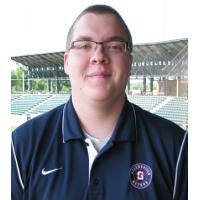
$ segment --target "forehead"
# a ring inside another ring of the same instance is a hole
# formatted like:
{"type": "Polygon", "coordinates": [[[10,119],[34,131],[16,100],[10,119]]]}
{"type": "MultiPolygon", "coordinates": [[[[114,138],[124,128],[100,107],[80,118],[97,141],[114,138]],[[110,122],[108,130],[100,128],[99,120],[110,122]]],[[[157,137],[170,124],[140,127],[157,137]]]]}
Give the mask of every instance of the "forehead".
{"type": "Polygon", "coordinates": [[[122,24],[121,23],[117,17],[113,14],[108,13],[104,14],[88,13],[84,15],[76,22],[76,23],[74,27],[72,39],[72,41],[86,37],[90,38],[94,40],[100,41],[104,40],[108,38],[118,37],[123,39],[126,40],[128,39],[128,35],[125,31],[122,24]]]}

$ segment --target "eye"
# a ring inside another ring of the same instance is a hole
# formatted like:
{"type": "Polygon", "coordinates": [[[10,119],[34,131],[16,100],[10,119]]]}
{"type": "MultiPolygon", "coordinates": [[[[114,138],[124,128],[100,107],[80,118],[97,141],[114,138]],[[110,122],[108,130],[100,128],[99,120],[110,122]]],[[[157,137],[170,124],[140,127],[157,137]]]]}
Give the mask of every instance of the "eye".
{"type": "Polygon", "coordinates": [[[83,45],[79,45],[79,49],[90,49],[91,47],[91,45],[89,44],[81,44],[83,45]]]}
{"type": "Polygon", "coordinates": [[[86,50],[90,50],[92,48],[92,44],[90,42],[86,41],[78,41],[74,43],[74,47],[75,49],[86,50]]]}
{"type": "Polygon", "coordinates": [[[124,47],[123,48],[123,44],[120,42],[111,42],[107,43],[108,46],[106,47],[110,50],[108,51],[117,51],[122,52],[124,47]]]}
{"type": "Polygon", "coordinates": [[[122,46],[118,44],[113,44],[113,45],[109,47],[114,50],[122,49],[122,46]]]}

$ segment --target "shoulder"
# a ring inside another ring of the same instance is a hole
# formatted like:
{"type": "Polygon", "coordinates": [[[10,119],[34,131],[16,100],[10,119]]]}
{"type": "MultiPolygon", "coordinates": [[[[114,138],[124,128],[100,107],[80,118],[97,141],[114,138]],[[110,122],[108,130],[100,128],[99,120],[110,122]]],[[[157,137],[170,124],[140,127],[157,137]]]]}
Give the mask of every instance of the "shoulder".
{"type": "Polygon", "coordinates": [[[188,157],[187,156],[187,144],[188,136],[187,131],[183,129],[179,126],[171,121],[170,121],[159,116],[144,110],[141,108],[135,105],[133,105],[136,115],[137,126],[138,136],[138,141],[139,143],[143,143],[150,148],[147,149],[152,149],[153,152],[158,152],[155,154],[160,155],[160,159],[167,158],[173,162],[171,162],[174,167],[176,166],[176,163],[179,157],[182,150],[182,149],[186,149],[184,151],[184,156],[188,157]]]}
{"type": "Polygon", "coordinates": [[[168,138],[181,141],[184,138],[185,134],[186,131],[179,126],[173,122],[157,115],[148,111],[144,110],[138,106],[133,104],[132,105],[134,108],[136,113],[136,117],[137,123],[139,127],[138,128],[145,130],[149,133],[153,134],[154,136],[158,135],[159,137],[163,137],[166,139],[168,138]]]}
{"type": "Polygon", "coordinates": [[[13,142],[16,143],[22,143],[20,142],[27,143],[28,145],[28,141],[34,140],[35,138],[39,138],[44,134],[48,132],[48,130],[53,130],[57,125],[61,123],[63,110],[65,104],[63,104],[43,114],[37,116],[29,120],[15,129],[12,134],[13,142]]]}

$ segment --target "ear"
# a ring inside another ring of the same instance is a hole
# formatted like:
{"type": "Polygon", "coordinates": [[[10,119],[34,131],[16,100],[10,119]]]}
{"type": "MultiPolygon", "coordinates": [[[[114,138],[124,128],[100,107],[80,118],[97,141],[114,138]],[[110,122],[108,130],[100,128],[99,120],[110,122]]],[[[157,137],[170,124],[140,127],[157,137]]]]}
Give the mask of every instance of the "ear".
{"type": "Polygon", "coordinates": [[[68,53],[66,51],[64,54],[64,70],[67,75],[68,73],[68,53]]]}

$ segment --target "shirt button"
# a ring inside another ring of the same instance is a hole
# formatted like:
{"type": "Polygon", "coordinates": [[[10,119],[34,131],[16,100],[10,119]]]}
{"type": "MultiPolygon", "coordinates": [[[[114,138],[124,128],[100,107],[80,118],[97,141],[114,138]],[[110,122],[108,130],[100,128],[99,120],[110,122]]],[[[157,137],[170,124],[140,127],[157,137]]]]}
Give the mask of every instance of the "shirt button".
{"type": "Polygon", "coordinates": [[[97,186],[99,183],[99,178],[94,178],[93,183],[94,186],[97,186]]]}

